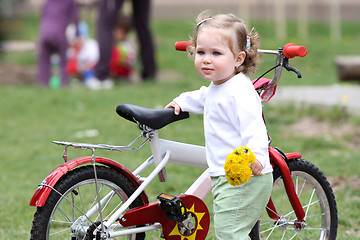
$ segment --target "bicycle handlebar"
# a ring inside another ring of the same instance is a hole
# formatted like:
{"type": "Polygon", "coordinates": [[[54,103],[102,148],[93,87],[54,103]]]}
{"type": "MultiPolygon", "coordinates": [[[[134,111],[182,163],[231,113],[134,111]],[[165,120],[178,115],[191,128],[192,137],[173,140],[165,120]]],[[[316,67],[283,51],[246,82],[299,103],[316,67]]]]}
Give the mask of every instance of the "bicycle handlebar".
{"type": "Polygon", "coordinates": [[[288,58],[292,58],[297,56],[304,57],[307,55],[307,48],[304,46],[296,46],[296,45],[292,43],[289,43],[284,46],[283,51],[284,56],[288,58]]]}
{"type": "Polygon", "coordinates": [[[179,41],[175,43],[175,49],[179,51],[186,51],[187,47],[187,46],[192,45],[192,42],[190,41],[179,41]]]}
{"type": "MultiPolygon", "coordinates": [[[[307,54],[307,48],[304,46],[296,46],[296,45],[292,43],[289,43],[284,46],[283,51],[284,56],[288,58],[293,58],[297,56],[301,57],[305,57],[307,54]]],[[[186,51],[188,46],[193,44],[192,43],[191,41],[179,41],[175,43],[175,49],[179,51],[186,51]]],[[[266,51],[260,50],[258,51],[267,53],[266,51]]]]}
{"type": "MultiPolygon", "coordinates": [[[[292,43],[288,43],[282,48],[277,49],[279,50],[268,50],[258,49],[258,52],[265,54],[276,55],[278,55],[277,66],[275,67],[270,70],[275,69],[275,72],[273,80],[271,82],[272,85],[275,85],[280,81],[281,71],[282,70],[278,70],[278,66],[282,66],[280,69],[283,67],[288,71],[292,71],[296,73],[298,78],[302,78],[300,73],[296,68],[292,67],[289,65],[288,60],[297,56],[301,57],[305,57],[307,54],[307,48],[304,46],[296,46],[296,45],[292,43]]],[[[179,41],[175,43],[175,49],[179,51],[186,51],[188,47],[189,46],[193,44],[191,41],[179,41]]],[[[260,78],[268,72],[267,72],[258,78],[260,78]]]]}

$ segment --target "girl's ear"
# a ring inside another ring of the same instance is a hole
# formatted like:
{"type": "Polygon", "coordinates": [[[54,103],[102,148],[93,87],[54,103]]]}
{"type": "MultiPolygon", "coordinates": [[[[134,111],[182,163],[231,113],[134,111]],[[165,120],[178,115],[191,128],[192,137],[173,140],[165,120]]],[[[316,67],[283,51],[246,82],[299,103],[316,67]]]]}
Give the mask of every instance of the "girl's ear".
{"type": "Polygon", "coordinates": [[[245,51],[240,51],[238,55],[236,56],[236,60],[235,58],[237,68],[241,66],[243,63],[246,57],[246,55],[245,51]]]}

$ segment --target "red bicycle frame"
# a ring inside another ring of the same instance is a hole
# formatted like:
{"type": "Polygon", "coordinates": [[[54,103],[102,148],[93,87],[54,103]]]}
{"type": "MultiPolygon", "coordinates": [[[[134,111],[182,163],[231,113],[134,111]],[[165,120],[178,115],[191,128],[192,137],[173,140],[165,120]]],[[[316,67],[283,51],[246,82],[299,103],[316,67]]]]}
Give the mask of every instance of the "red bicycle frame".
{"type": "MultiPolygon", "coordinates": [[[[272,165],[278,167],[281,173],[283,180],[285,189],[290,202],[293,209],[296,215],[298,222],[304,222],[305,213],[300,202],[295,189],[290,171],[287,165],[286,161],[279,153],[275,148],[269,147],[269,154],[270,160],[272,165]]],[[[276,209],[273,203],[271,197],[266,208],[269,217],[275,220],[279,219],[276,209]]],[[[285,153],[287,159],[301,158],[301,153],[285,153]]]]}

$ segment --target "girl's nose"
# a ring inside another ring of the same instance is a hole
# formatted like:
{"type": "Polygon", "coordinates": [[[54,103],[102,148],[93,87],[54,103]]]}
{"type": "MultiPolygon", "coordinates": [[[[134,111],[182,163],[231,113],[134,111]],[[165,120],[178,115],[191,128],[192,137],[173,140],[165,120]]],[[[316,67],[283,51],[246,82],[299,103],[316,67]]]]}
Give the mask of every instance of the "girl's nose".
{"type": "Polygon", "coordinates": [[[203,59],[203,63],[211,63],[211,57],[207,55],[204,55],[203,59]]]}

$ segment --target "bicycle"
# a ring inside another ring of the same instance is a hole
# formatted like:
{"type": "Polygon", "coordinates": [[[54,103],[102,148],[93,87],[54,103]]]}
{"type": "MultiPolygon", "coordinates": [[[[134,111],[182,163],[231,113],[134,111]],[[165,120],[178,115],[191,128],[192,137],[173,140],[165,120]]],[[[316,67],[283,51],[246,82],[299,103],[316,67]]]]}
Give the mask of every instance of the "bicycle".
{"type": "MultiPolygon", "coordinates": [[[[54,141],[54,143],[64,147],[63,157],[65,162],[50,173],[40,184],[30,202],[30,206],[36,206],[31,234],[31,239],[111,239],[123,237],[129,239],[144,239],[146,232],[161,229],[161,236],[167,240],[188,239],[202,240],[206,238],[209,229],[210,217],[207,207],[203,200],[211,192],[211,180],[208,173],[204,147],[159,138],[159,130],[172,122],[188,118],[189,114],[185,111],[176,116],[171,109],[150,109],[128,104],[119,104],[115,110],[122,117],[137,124],[142,134],[126,146],[120,146],[54,141]],[[150,202],[145,190],[148,185],[158,175],[161,182],[167,182],[166,164],[170,162],[204,168],[204,171],[185,193],[173,196],[162,193],[157,197],[158,201],[150,202]],[[132,172],[114,160],[96,156],[94,151],[98,149],[122,152],[141,149],[148,142],[153,154],[132,172]],[[69,147],[92,151],[91,156],[82,157],[68,161],[67,151],[69,147]],[[139,175],[150,166],[154,169],[145,178],[139,175]]],[[[284,153],[278,148],[270,146],[271,140],[269,136],[269,155],[274,170],[273,175],[274,182],[272,194],[265,211],[250,233],[251,239],[335,239],[337,232],[337,208],[334,194],[329,183],[323,173],[313,164],[303,159],[301,153],[284,153]]],[[[297,69],[289,65],[289,59],[297,56],[304,57],[307,53],[306,47],[289,44],[276,50],[258,50],[263,54],[277,55],[275,66],[252,82],[264,102],[268,101],[274,96],[283,68],[295,72],[300,79],[301,75],[297,69]],[[275,71],[273,79],[261,78],[271,70],[275,71]]],[[[176,50],[185,50],[189,42],[176,42],[176,50]]]]}

